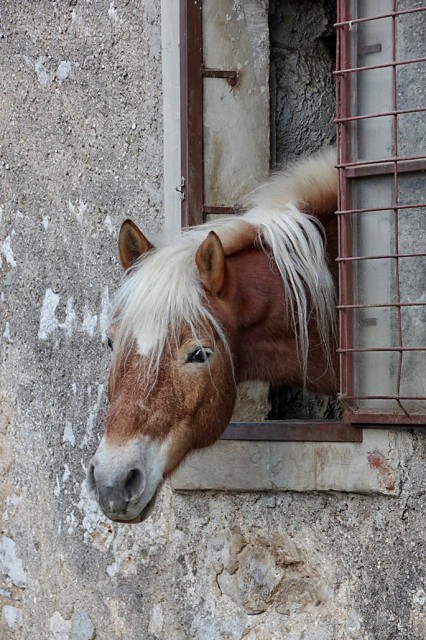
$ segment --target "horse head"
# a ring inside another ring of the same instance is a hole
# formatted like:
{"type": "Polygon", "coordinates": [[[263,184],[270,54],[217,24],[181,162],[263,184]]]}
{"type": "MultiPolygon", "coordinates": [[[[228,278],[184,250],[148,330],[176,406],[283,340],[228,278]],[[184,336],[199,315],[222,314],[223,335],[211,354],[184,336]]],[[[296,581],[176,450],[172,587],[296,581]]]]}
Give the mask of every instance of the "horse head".
{"type": "MultiPolygon", "coordinates": [[[[246,215],[185,231],[176,242],[155,248],[132,221],[124,221],[119,235],[119,257],[127,275],[113,302],[109,337],[114,352],[109,382],[110,405],[103,437],[89,465],[88,484],[105,514],[113,521],[139,523],[149,515],[162,482],[192,451],[213,444],[224,431],[232,415],[238,382],[257,379],[308,387],[321,393],[334,393],[335,387],[330,346],[334,309],[334,285],[325,254],[323,233],[316,220],[290,201],[283,208],[254,206],[246,215]]],[[[335,171],[330,168],[329,202],[323,208],[332,216],[336,194],[335,171]]],[[[324,190],[324,175],[318,175],[313,187],[310,168],[309,190],[324,190]]],[[[310,200],[302,193],[305,205],[310,200]]]]}
{"type": "MultiPolygon", "coordinates": [[[[228,424],[235,401],[235,388],[233,364],[225,331],[229,335],[232,329],[232,315],[227,307],[225,291],[227,283],[226,260],[222,244],[215,232],[211,231],[195,253],[195,265],[205,298],[206,312],[188,321],[178,317],[173,319],[173,326],[164,327],[166,335],[157,337],[151,322],[131,336],[119,325],[129,319],[120,315],[123,310],[117,309],[117,318],[112,319],[109,342],[115,354],[109,381],[109,393],[110,406],[103,438],[90,464],[88,478],[89,486],[96,496],[104,513],[113,520],[137,522],[147,516],[154,502],[157,490],[164,477],[170,474],[190,451],[210,445],[218,439],[228,424]],[[213,317],[211,311],[214,306],[221,307],[220,325],[213,317]]],[[[127,220],[120,229],[119,254],[123,268],[130,269],[128,285],[136,275],[131,269],[139,259],[155,249],[133,222],[127,220]]]]}

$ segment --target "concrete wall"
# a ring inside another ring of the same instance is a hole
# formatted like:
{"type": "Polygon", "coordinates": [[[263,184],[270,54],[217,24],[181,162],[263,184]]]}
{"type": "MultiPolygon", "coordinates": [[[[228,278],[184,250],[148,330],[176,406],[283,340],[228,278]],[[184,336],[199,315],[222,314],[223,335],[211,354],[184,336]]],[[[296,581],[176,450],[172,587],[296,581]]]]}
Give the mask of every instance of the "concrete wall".
{"type": "Polygon", "coordinates": [[[125,216],[135,217],[148,231],[162,226],[162,138],[159,0],[99,2],[30,0],[1,4],[1,93],[0,125],[2,129],[0,219],[1,286],[0,445],[2,519],[0,545],[1,638],[8,639],[84,640],[88,639],[255,640],[426,639],[425,544],[426,444],[423,432],[391,431],[385,455],[372,442],[368,466],[389,493],[311,492],[173,492],[167,484],[151,519],[135,527],[116,526],[102,517],[84,488],[84,470],[101,432],[106,409],[106,385],[109,360],[105,339],[107,301],[120,278],[115,249],[118,225],[125,216]]]}

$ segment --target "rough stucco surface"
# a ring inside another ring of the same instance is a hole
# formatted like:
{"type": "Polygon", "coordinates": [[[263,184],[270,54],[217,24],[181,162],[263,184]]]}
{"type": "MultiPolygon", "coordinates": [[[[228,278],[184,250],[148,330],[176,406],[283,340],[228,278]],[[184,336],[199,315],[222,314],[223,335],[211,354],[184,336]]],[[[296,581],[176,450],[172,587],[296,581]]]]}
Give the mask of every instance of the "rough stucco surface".
{"type": "Polygon", "coordinates": [[[270,4],[271,80],[273,132],[272,141],[272,164],[279,167],[303,153],[311,153],[334,142],[335,138],[334,112],[335,108],[334,102],[333,59],[334,54],[333,27],[336,14],[334,0],[288,0],[284,2],[277,0],[272,0],[270,4]]]}
{"type": "MultiPolygon", "coordinates": [[[[131,215],[153,230],[161,227],[161,103],[159,2],[51,2],[43,1],[2,3],[1,75],[2,89],[0,120],[2,135],[1,180],[1,341],[0,456],[2,516],[0,546],[1,638],[61,640],[195,639],[200,640],[415,640],[426,638],[425,544],[426,444],[423,433],[395,432],[393,436],[398,471],[396,497],[344,494],[174,493],[166,485],[153,517],[136,527],[116,526],[103,518],[84,489],[84,470],[98,440],[106,408],[106,382],[109,357],[105,345],[105,309],[119,276],[115,250],[117,228],[123,217],[131,215]]],[[[379,475],[387,476],[387,462],[377,452],[371,459],[379,475]]]]}

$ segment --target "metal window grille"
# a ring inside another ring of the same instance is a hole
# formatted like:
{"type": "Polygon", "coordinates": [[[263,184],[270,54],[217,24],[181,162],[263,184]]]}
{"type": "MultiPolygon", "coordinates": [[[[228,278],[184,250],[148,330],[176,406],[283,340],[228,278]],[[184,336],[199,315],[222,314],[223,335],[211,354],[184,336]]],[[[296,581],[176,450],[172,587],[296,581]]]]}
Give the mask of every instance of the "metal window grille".
{"type": "Polygon", "coordinates": [[[345,420],[354,423],[426,424],[426,98],[424,90],[426,83],[426,8],[413,0],[339,0],[337,31],[338,60],[336,73],[338,150],[338,166],[340,178],[339,221],[339,307],[341,386],[345,420]]]}
{"type": "MultiPolygon", "coordinates": [[[[226,214],[233,213],[232,201],[219,204],[208,202],[208,191],[205,187],[205,142],[204,138],[205,110],[206,83],[217,82],[227,83],[228,90],[239,90],[237,69],[209,68],[205,63],[203,48],[203,0],[180,0],[180,42],[181,64],[181,136],[182,196],[182,226],[200,224],[211,214],[226,214]]],[[[356,426],[333,420],[268,420],[260,422],[245,422],[231,423],[222,437],[226,439],[307,441],[358,442],[362,441],[362,430],[356,426]]],[[[262,116],[267,122],[267,118],[262,112],[262,116]]]]}

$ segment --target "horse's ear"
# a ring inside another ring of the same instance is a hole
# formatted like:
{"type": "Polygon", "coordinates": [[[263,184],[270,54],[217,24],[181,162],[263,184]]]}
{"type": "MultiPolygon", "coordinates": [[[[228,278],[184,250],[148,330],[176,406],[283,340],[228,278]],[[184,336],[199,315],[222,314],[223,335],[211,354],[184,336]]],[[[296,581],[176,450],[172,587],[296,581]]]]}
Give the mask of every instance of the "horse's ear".
{"type": "Polygon", "coordinates": [[[128,269],[140,256],[153,248],[153,246],[140,230],[135,223],[128,219],[123,222],[120,230],[118,243],[119,249],[119,255],[120,261],[124,269],[128,269]]]}
{"type": "Polygon", "coordinates": [[[199,271],[201,282],[206,289],[216,295],[220,294],[224,286],[226,275],[226,258],[223,246],[221,240],[214,231],[210,231],[207,237],[198,248],[195,258],[196,264],[199,271]]]}

